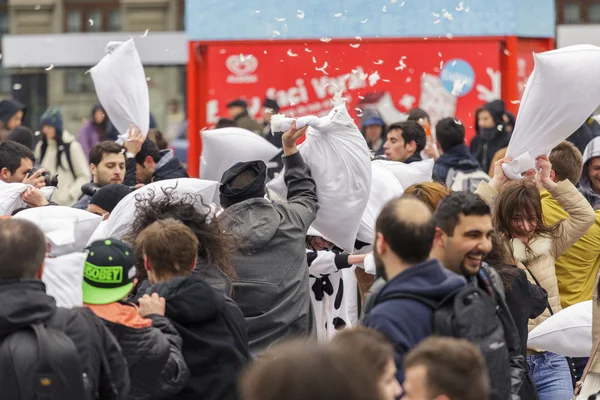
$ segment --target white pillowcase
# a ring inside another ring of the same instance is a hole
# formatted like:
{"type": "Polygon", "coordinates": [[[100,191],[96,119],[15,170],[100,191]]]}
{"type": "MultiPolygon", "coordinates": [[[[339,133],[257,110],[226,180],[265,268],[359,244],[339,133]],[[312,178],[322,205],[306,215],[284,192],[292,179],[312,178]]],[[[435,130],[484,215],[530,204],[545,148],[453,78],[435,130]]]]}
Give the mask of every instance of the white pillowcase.
{"type": "Polygon", "coordinates": [[[600,64],[600,47],[589,45],[574,45],[534,55],[535,68],[528,81],[522,98],[513,133],[505,156],[518,160],[502,165],[505,173],[510,179],[519,179],[522,173],[535,167],[535,157],[549,154],[552,149],[578,129],[600,105],[600,70],[589,67],[600,64]]]}
{"type": "Polygon", "coordinates": [[[403,188],[407,188],[412,185],[427,182],[431,182],[432,178],[434,163],[434,159],[429,159],[408,164],[389,160],[376,160],[371,163],[374,165],[381,166],[392,172],[403,188]]]}
{"type": "Polygon", "coordinates": [[[560,311],[537,326],[529,333],[528,340],[528,347],[552,352],[569,357],[589,357],[592,349],[592,300],[573,305],[560,311]]]}
{"type": "Polygon", "coordinates": [[[177,199],[185,198],[185,195],[200,196],[204,205],[197,203],[195,204],[204,213],[208,213],[212,210],[210,206],[212,200],[218,187],[219,183],[214,181],[210,181],[191,178],[182,178],[159,181],[149,184],[129,194],[119,202],[110,215],[102,232],[99,231],[96,236],[100,239],[103,234],[105,238],[121,239],[128,233],[130,228],[136,217],[137,198],[146,199],[154,192],[154,201],[162,200],[165,196],[163,190],[167,190],[177,199]]]}
{"type": "Polygon", "coordinates": [[[120,134],[121,140],[126,140],[128,131],[131,125],[137,126],[144,136],[148,134],[150,113],[148,85],[143,66],[133,40],[129,39],[125,42],[110,42],[106,48],[107,55],[102,58],[99,63],[90,70],[98,98],[110,120],[120,134]]]}

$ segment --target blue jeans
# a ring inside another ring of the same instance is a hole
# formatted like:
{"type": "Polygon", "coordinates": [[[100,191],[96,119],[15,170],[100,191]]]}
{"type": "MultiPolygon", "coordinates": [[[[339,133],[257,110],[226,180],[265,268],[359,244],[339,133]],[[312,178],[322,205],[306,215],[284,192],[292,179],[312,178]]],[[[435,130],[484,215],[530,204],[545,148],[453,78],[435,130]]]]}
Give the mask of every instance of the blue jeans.
{"type": "Polygon", "coordinates": [[[527,359],[529,371],[533,382],[536,387],[540,400],[570,400],[573,395],[573,387],[571,375],[566,357],[549,352],[544,352],[533,355],[528,355],[527,359]]]}

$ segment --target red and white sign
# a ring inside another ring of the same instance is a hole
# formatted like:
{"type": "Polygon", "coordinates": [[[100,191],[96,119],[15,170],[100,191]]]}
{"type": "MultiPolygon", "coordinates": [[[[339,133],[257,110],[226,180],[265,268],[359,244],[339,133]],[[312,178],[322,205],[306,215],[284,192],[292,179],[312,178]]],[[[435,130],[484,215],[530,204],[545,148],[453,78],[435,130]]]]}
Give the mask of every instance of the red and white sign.
{"type": "Polygon", "coordinates": [[[342,91],[354,116],[359,118],[363,107],[376,106],[388,124],[401,120],[411,108],[419,106],[431,114],[434,121],[446,116],[455,116],[463,121],[467,129],[473,125],[474,111],[484,103],[500,96],[500,42],[496,40],[474,40],[462,39],[438,41],[371,41],[358,39],[354,42],[343,41],[294,43],[278,42],[259,42],[251,44],[224,43],[223,45],[211,44],[203,55],[208,76],[208,95],[206,124],[213,125],[221,117],[227,117],[226,103],[237,98],[246,98],[251,114],[259,116],[265,96],[276,99],[283,113],[289,116],[320,115],[327,113],[332,107],[331,99],[336,91],[342,91]],[[471,65],[474,74],[471,91],[457,98],[440,84],[440,73],[445,61],[458,59],[471,65]]]}

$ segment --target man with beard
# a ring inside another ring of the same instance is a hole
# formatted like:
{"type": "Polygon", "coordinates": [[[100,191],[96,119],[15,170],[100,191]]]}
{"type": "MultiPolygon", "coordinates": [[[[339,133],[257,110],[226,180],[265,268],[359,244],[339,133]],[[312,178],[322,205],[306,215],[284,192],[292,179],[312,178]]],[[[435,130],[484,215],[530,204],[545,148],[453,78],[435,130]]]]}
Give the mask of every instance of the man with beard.
{"type": "MultiPolygon", "coordinates": [[[[455,192],[444,199],[438,206],[434,216],[436,227],[435,237],[431,251],[431,259],[437,259],[449,270],[466,278],[469,285],[473,285],[491,296],[495,303],[497,312],[495,318],[501,323],[508,352],[509,365],[500,368],[510,367],[510,390],[513,395],[517,394],[521,386],[524,369],[524,358],[521,352],[519,335],[505,300],[505,295],[501,278],[493,268],[482,262],[483,258],[492,250],[492,235],[494,231],[491,216],[491,211],[488,205],[482,198],[475,194],[467,192],[455,192]]],[[[495,379],[488,362],[491,378],[492,392],[502,383],[499,379],[495,379]]]]}
{"type": "MultiPolygon", "coordinates": [[[[103,141],[95,145],[90,151],[89,155],[90,165],[90,169],[92,176],[92,185],[87,184],[82,187],[88,186],[91,190],[102,188],[110,184],[122,184],[126,177],[126,147],[112,141],[103,141]]],[[[86,210],[90,204],[93,194],[82,189],[84,194],[73,207],[79,209],[86,210]]],[[[131,178],[136,175],[132,169],[129,173],[131,178]]]]}
{"type": "Polygon", "coordinates": [[[465,279],[445,269],[438,260],[428,260],[436,231],[435,222],[429,208],[422,201],[412,198],[399,198],[391,201],[384,207],[376,222],[376,238],[374,248],[374,255],[379,277],[383,277],[387,282],[376,297],[373,308],[363,323],[367,326],[381,332],[393,342],[396,351],[395,358],[398,381],[402,383],[404,379],[403,362],[405,355],[423,339],[433,334],[432,318],[433,310],[425,304],[408,297],[413,296],[425,297],[435,302],[439,302],[455,290],[465,285],[465,279]],[[407,297],[401,298],[389,298],[397,294],[407,297]]]}

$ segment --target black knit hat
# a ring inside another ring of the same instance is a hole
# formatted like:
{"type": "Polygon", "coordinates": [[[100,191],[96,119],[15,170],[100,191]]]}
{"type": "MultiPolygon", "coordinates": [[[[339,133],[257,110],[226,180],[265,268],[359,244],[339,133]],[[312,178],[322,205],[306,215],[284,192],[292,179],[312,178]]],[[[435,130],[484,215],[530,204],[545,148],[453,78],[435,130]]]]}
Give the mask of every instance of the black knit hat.
{"type": "Polygon", "coordinates": [[[127,186],[122,184],[110,184],[103,187],[94,193],[90,203],[95,205],[110,213],[122,199],[131,193],[131,189],[127,186]]]}

